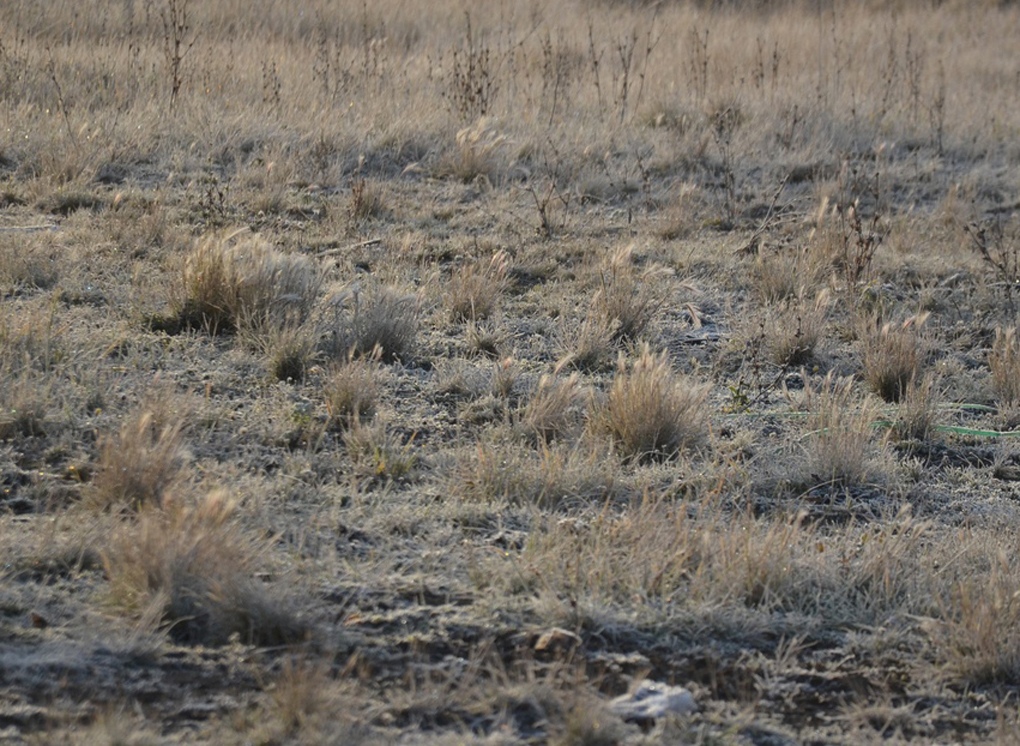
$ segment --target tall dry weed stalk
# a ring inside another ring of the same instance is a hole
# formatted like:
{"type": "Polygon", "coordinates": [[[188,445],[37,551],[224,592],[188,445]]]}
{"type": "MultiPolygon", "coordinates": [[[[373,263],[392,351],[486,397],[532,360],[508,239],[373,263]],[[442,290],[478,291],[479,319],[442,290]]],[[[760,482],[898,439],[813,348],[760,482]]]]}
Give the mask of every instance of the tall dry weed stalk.
{"type": "Polygon", "coordinates": [[[501,61],[487,42],[481,40],[473,28],[470,10],[465,10],[464,38],[462,44],[452,51],[448,87],[444,94],[451,107],[463,117],[468,118],[483,117],[490,113],[500,88],[500,82],[497,77],[501,61]]]}
{"type": "Polygon", "coordinates": [[[996,288],[1003,293],[1010,315],[1015,314],[1016,310],[1014,295],[1020,280],[1020,238],[1016,235],[1017,227],[1015,221],[1007,227],[1000,219],[981,223],[972,223],[965,226],[965,231],[970,238],[973,247],[983,262],[993,273],[996,279],[996,288]]]}
{"type": "Polygon", "coordinates": [[[189,0],[166,0],[158,12],[162,27],[162,42],[164,57],[166,62],[170,89],[168,108],[171,114],[174,113],[184,80],[182,69],[184,59],[197,41],[197,36],[193,33],[188,18],[189,0]]]}

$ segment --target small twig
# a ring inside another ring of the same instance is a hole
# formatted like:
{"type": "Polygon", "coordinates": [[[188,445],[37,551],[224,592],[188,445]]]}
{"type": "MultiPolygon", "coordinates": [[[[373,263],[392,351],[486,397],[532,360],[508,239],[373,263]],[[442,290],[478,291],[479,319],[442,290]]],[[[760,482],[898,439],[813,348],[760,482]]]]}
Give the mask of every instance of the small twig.
{"type": "Polygon", "coordinates": [[[59,225],[55,224],[42,224],[40,225],[14,226],[0,226],[0,233],[15,232],[34,232],[48,230],[59,230],[59,225]]]}
{"type": "Polygon", "coordinates": [[[346,246],[337,248],[324,250],[317,253],[318,257],[332,256],[363,248],[377,245],[382,242],[382,238],[374,238],[346,246]]]}
{"type": "Polygon", "coordinates": [[[790,176],[788,173],[781,181],[771,199],[765,216],[750,238],[744,245],[733,251],[734,254],[738,254],[753,255],[758,253],[759,248],[758,241],[773,224],[777,216],[776,205],[789,180],[790,176]]]}
{"type": "Polygon", "coordinates": [[[48,72],[56,90],[58,104],[65,123],[69,138],[77,150],[78,147],[78,140],[74,133],[69,117],[68,110],[63,94],[62,88],[57,77],[55,65],[51,49],[47,45],[46,50],[48,57],[48,72]]]}

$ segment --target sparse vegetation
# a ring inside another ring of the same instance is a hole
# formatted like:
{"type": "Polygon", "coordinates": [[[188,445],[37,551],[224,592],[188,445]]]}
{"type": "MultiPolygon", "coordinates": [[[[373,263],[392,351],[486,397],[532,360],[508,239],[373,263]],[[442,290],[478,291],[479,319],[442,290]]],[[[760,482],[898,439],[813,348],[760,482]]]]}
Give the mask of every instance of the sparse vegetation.
{"type": "Polygon", "coordinates": [[[74,3],[0,3],[0,629],[4,648],[0,738],[17,743],[471,743],[530,744],[1005,742],[1018,741],[1020,455],[1020,349],[1016,329],[1020,211],[1014,59],[1020,4],[1004,2],[667,2],[550,0],[525,6],[504,2],[261,3],[81,0],[74,3]],[[610,702],[643,680],[689,687],[698,711],[631,723],[610,702]]]}

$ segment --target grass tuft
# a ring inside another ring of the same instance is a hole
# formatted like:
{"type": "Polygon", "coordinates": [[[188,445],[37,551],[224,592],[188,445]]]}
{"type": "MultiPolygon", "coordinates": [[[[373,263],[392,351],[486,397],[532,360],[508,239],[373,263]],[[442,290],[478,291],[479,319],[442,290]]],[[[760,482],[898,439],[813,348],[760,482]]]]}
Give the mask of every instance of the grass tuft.
{"type": "Polygon", "coordinates": [[[306,257],[283,254],[272,247],[263,239],[245,230],[204,237],[185,260],[183,268],[183,288],[174,303],[180,323],[185,327],[206,329],[215,334],[248,331],[256,334],[270,326],[303,321],[309,314],[319,294],[321,274],[306,257]]]}
{"type": "Polygon", "coordinates": [[[988,364],[991,374],[992,385],[999,408],[1007,411],[1016,409],[1020,402],[1020,342],[1017,338],[1017,327],[996,328],[993,344],[988,356],[988,364]]]}
{"type": "Polygon", "coordinates": [[[872,391],[888,402],[899,402],[906,393],[911,381],[919,376],[927,351],[927,341],[923,335],[922,328],[927,318],[927,314],[911,317],[899,325],[888,322],[881,324],[877,317],[872,317],[862,325],[860,332],[862,351],[862,363],[864,377],[872,391]]]}
{"type": "Polygon", "coordinates": [[[809,413],[806,426],[808,431],[803,443],[806,459],[804,470],[807,481],[823,484],[847,486],[865,485],[881,477],[882,472],[875,458],[879,449],[875,441],[875,431],[873,425],[879,414],[877,407],[870,400],[858,401],[854,394],[852,379],[837,377],[829,373],[818,390],[806,385],[805,398],[809,413]]]}
{"type": "Polygon", "coordinates": [[[603,327],[612,327],[614,339],[637,339],[644,331],[662,302],[654,295],[647,281],[650,277],[638,273],[633,264],[633,245],[627,245],[615,251],[600,274],[600,285],[592,300],[592,305],[601,319],[603,327]]]}
{"type": "Polygon", "coordinates": [[[769,318],[765,331],[768,350],[773,362],[782,366],[801,366],[811,361],[825,331],[825,324],[829,303],[828,292],[821,291],[812,303],[803,298],[793,301],[782,302],[769,318]]]}
{"type": "Polygon", "coordinates": [[[398,480],[409,480],[415,475],[420,463],[419,450],[415,443],[415,435],[404,436],[389,428],[381,420],[366,425],[356,421],[343,435],[343,440],[350,458],[354,465],[356,475],[375,482],[390,482],[398,480]]]}
{"type": "Polygon", "coordinates": [[[170,416],[148,406],[125,418],[118,433],[101,438],[98,470],[93,484],[89,502],[99,508],[123,508],[138,509],[147,505],[163,506],[167,497],[185,478],[184,468],[187,460],[187,452],[184,445],[185,419],[180,416],[170,416]]]}
{"type": "Polygon", "coordinates": [[[656,356],[645,345],[632,365],[628,367],[622,355],[605,404],[599,418],[625,456],[642,460],[652,456],[671,457],[683,449],[700,445],[707,440],[708,425],[705,407],[708,386],[675,374],[665,351],[656,356]]]}
{"type": "Polygon", "coordinates": [[[598,504],[620,493],[623,489],[604,454],[579,446],[542,446],[535,452],[504,444],[479,443],[476,448],[464,454],[453,471],[450,491],[465,501],[492,504],[505,501],[514,505],[527,505],[550,509],[571,506],[598,504]]]}
{"type": "Polygon", "coordinates": [[[451,275],[446,298],[446,304],[454,321],[476,321],[489,318],[496,309],[501,297],[509,286],[509,255],[504,251],[499,251],[487,262],[475,262],[463,265],[451,275]]]}
{"type": "Polygon", "coordinates": [[[538,442],[548,443],[555,439],[560,438],[578,429],[581,421],[581,393],[579,389],[579,377],[576,373],[564,378],[559,378],[554,375],[543,375],[536,389],[520,414],[517,425],[526,435],[538,442]]]}
{"type": "Polygon", "coordinates": [[[236,504],[221,492],[215,492],[190,505],[183,499],[168,500],[164,509],[151,508],[141,511],[137,517],[116,527],[102,558],[110,584],[111,603],[132,614],[141,614],[155,606],[171,637],[180,642],[211,645],[225,644],[235,634],[246,644],[275,645],[297,642],[307,631],[283,596],[253,577],[256,561],[264,548],[244,533],[235,518],[236,504]]]}
{"type": "Polygon", "coordinates": [[[379,285],[364,291],[359,282],[354,284],[332,300],[333,316],[329,321],[325,344],[325,354],[337,360],[352,356],[377,358],[388,363],[409,358],[416,348],[419,323],[419,304],[416,296],[403,293],[392,287],[379,285]]]}
{"type": "Polygon", "coordinates": [[[379,377],[381,372],[375,361],[352,357],[347,362],[332,369],[323,385],[323,389],[330,425],[335,428],[348,429],[374,417],[379,393],[379,377]]]}

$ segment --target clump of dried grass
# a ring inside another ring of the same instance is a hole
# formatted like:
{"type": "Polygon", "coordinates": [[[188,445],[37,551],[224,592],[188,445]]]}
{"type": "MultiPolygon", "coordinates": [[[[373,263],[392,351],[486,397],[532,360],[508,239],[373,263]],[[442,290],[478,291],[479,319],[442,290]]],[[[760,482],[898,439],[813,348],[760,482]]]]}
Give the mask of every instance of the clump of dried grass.
{"type": "Polygon", "coordinates": [[[501,152],[506,144],[506,137],[497,130],[494,122],[490,117],[482,116],[473,124],[458,131],[455,138],[456,147],[452,149],[442,163],[439,170],[441,175],[453,177],[465,183],[481,180],[492,183],[500,167],[501,152]]]}
{"type": "Polygon", "coordinates": [[[306,373],[314,364],[318,353],[316,336],[313,328],[308,324],[285,323],[279,326],[273,326],[265,330],[259,339],[259,346],[266,357],[266,364],[270,375],[274,380],[299,382],[304,380],[306,373]]]}
{"type": "Polygon", "coordinates": [[[611,366],[614,356],[614,343],[619,325],[618,321],[609,318],[593,308],[575,329],[563,330],[560,336],[559,346],[563,354],[569,357],[570,364],[579,370],[593,372],[605,370],[611,366]]]}
{"type": "Polygon", "coordinates": [[[991,381],[997,402],[1001,408],[1008,411],[1016,409],[1020,403],[1020,342],[1017,338],[1017,327],[996,328],[993,344],[988,356],[988,364],[991,374],[991,381]]]}
{"type": "Polygon", "coordinates": [[[12,233],[0,233],[0,283],[10,289],[47,289],[56,285],[61,273],[61,253],[46,236],[25,236],[12,233]]]}
{"type": "Polygon", "coordinates": [[[419,449],[415,444],[415,437],[413,433],[406,437],[387,426],[385,422],[378,420],[372,423],[364,424],[357,421],[343,434],[343,440],[354,467],[356,475],[370,480],[386,482],[410,479],[415,474],[420,462],[419,449]]]}
{"type": "Polygon", "coordinates": [[[765,332],[765,341],[773,362],[782,366],[799,366],[810,362],[824,333],[826,317],[829,304],[829,294],[822,290],[812,303],[802,297],[794,301],[785,301],[769,316],[765,332]]]}
{"type": "Polygon", "coordinates": [[[928,633],[936,651],[940,676],[955,684],[978,686],[996,683],[1013,686],[1020,682],[1020,567],[1017,562],[1015,548],[1018,537],[1015,528],[998,527],[994,530],[968,529],[946,538],[953,544],[952,552],[945,552],[953,560],[944,567],[944,587],[936,600],[938,604],[934,619],[928,623],[928,633]]]}
{"type": "Polygon", "coordinates": [[[540,446],[537,452],[514,444],[483,443],[460,459],[453,473],[451,492],[466,501],[488,503],[503,501],[516,505],[529,505],[551,509],[566,505],[596,503],[618,493],[621,488],[610,462],[605,458],[605,454],[579,446],[540,446]]]}
{"type": "Polygon", "coordinates": [[[324,342],[326,356],[336,359],[346,359],[352,355],[360,357],[369,356],[388,362],[407,359],[416,348],[419,323],[419,302],[416,296],[402,292],[390,286],[374,285],[366,290],[357,282],[332,299],[333,317],[329,319],[324,342]]]}
{"type": "Polygon", "coordinates": [[[157,405],[147,405],[125,418],[118,432],[101,438],[99,464],[90,495],[90,503],[100,508],[126,508],[137,509],[147,505],[163,506],[168,495],[184,481],[187,456],[184,439],[187,423],[184,416],[168,414],[157,405]]]}
{"type": "Polygon", "coordinates": [[[632,365],[628,367],[624,358],[620,357],[617,373],[609,391],[604,408],[596,417],[598,423],[609,432],[623,454],[628,458],[671,457],[683,449],[700,445],[707,439],[708,423],[705,404],[709,386],[675,374],[665,351],[655,356],[645,344],[632,365]]]}
{"type": "Polygon", "coordinates": [[[925,441],[935,432],[938,414],[939,394],[936,377],[927,373],[919,379],[911,379],[898,404],[896,418],[893,424],[893,436],[900,440],[925,441]]]}
{"type": "Polygon", "coordinates": [[[612,327],[614,339],[635,339],[643,333],[658,309],[661,301],[653,292],[648,282],[652,273],[638,273],[633,263],[633,244],[616,249],[600,273],[600,285],[592,300],[592,307],[600,318],[603,327],[612,327]]]}
{"type": "Polygon", "coordinates": [[[102,557],[110,585],[111,603],[133,614],[151,613],[154,607],[172,638],[187,643],[224,644],[236,633],[246,644],[275,645],[298,641],[306,631],[289,603],[252,575],[263,548],[245,533],[235,519],[236,504],[221,492],[215,492],[190,505],[183,499],[167,500],[163,509],[152,508],[141,511],[137,517],[115,527],[102,557]]]}
{"type": "Polygon", "coordinates": [[[323,390],[330,426],[338,428],[347,429],[374,417],[379,393],[379,377],[381,372],[376,361],[362,358],[351,357],[343,364],[332,368],[323,386],[323,390]]]}
{"type": "Polygon", "coordinates": [[[491,323],[479,323],[469,320],[465,327],[465,340],[469,349],[472,353],[491,358],[499,357],[500,350],[505,344],[505,334],[499,327],[491,323]]]}
{"type": "Polygon", "coordinates": [[[579,428],[582,415],[581,404],[582,397],[579,387],[579,377],[576,373],[563,379],[555,374],[542,376],[536,389],[521,412],[517,422],[518,428],[528,436],[538,442],[548,443],[579,428]]]}
{"type": "Polygon", "coordinates": [[[675,501],[648,493],[622,510],[606,510],[575,520],[544,519],[533,528],[521,558],[530,575],[505,581],[531,585],[538,594],[537,611],[554,624],[581,625],[593,620],[604,624],[620,611],[630,621],[636,611],[650,622],[692,623],[702,634],[706,624],[730,633],[753,634],[754,630],[775,631],[775,611],[803,614],[809,630],[820,614],[830,623],[876,624],[895,614],[932,614],[941,579],[925,569],[947,548],[944,542],[932,542],[931,526],[902,512],[880,526],[851,527],[832,535],[801,513],[790,516],[757,517],[744,513],[733,514],[715,505],[675,501]]]}
{"type": "Polygon", "coordinates": [[[363,177],[358,176],[351,182],[351,190],[347,209],[348,219],[350,226],[356,226],[369,219],[385,214],[386,206],[380,186],[374,182],[370,182],[363,177]]]}
{"type": "Polygon", "coordinates": [[[35,437],[45,435],[52,430],[49,414],[54,402],[54,381],[52,376],[34,371],[27,367],[22,368],[6,360],[0,367],[0,440],[8,440],[19,437],[35,437]]]}
{"type": "Polygon", "coordinates": [[[753,277],[754,285],[762,302],[768,306],[812,295],[822,275],[821,264],[814,255],[804,252],[791,253],[784,252],[768,255],[760,254],[754,263],[753,277]]]}
{"type": "Polygon", "coordinates": [[[325,729],[328,724],[335,727],[336,715],[340,692],[330,673],[328,664],[320,660],[297,660],[288,657],[283,663],[279,674],[270,691],[273,714],[288,738],[303,737],[300,742],[310,742],[304,739],[318,740],[326,737],[325,729]]]}
{"type": "Polygon", "coordinates": [[[849,378],[839,378],[830,373],[817,390],[808,383],[805,387],[805,403],[809,412],[806,423],[807,431],[803,445],[806,460],[803,466],[805,480],[824,484],[848,486],[867,484],[882,477],[881,466],[876,459],[879,451],[873,426],[880,413],[871,399],[858,400],[853,391],[853,381],[849,378]]]}
{"type": "Polygon", "coordinates": [[[207,329],[214,333],[245,331],[257,334],[268,325],[299,322],[307,318],[319,293],[322,275],[307,257],[280,253],[261,238],[244,229],[230,233],[209,235],[202,239],[184,261],[180,297],[173,299],[178,318],[183,326],[207,329]]]}
{"type": "Polygon", "coordinates": [[[925,361],[928,343],[921,330],[929,314],[925,313],[918,316],[912,316],[899,325],[890,322],[882,323],[873,315],[862,324],[859,333],[861,339],[863,375],[871,390],[887,402],[898,402],[905,394],[911,381],[918,377],[925,361]]]}
{"type": "Polygon", "coordinates": [[[466,264],[454,271],[451,275],[446,296],[446,304],[454,321],[476,321],[489,318],[496,309],[501,297],[509,285],[509,255],[501,249],[487,262],[478,261],[466,264]]]}

